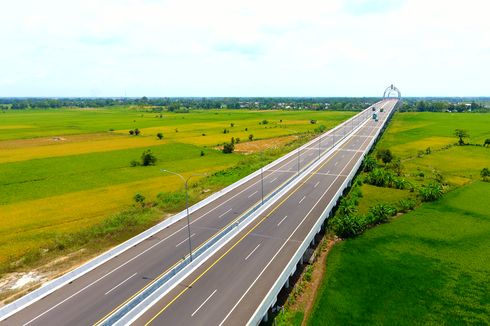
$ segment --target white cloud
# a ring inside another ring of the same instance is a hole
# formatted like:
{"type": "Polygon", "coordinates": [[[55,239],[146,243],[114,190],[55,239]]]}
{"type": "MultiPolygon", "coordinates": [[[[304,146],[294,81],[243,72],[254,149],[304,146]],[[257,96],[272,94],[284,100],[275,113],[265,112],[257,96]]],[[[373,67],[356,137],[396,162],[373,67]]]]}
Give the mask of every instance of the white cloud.
{"type": "Polygon", "coordinates": [[[463,4],[459,2],[412,0],[398,1],[378,0],[290,1],[268,0],[203,1],[193,0],[142,1],[130,0],[41,1],[21,0],[2,4],[3,17],[0,21],[0,96],[121,96],[126,92],[130,96],[375,96],[380,94],[386,85],[394,83],[407,95],[488,95],[490,47],[490,21],[486,18],[487,4],[482,0],[467,0],[463,4]]]}

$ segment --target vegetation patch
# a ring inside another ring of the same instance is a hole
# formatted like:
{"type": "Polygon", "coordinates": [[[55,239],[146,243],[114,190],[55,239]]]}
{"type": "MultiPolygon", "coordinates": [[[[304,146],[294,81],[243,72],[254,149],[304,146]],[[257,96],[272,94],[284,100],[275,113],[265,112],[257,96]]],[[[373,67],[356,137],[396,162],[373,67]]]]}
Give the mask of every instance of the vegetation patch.
{"type": "Polygon", "coordinates": [[[410,325],[417,324],[490,324],[490,266],[487,259],[490,254],[490,203],[483,198],[490,198],[490,184],[482,182],[476,182],[447,194],[442,200],[422,205],[416,210],[390,223],[375,228],[355,239],[344,241],[335,246],[328,257],[328,272],[319,293],[309,325],[382,324],[410,325]]]}

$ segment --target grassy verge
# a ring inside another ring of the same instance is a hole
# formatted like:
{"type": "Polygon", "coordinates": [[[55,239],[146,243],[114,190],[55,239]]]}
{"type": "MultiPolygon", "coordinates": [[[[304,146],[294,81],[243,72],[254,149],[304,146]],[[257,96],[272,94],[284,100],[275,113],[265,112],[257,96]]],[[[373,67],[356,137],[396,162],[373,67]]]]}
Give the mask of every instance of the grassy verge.
{"type": "MultiPolygon", "coordinates": [[[[137,205],[111,216],[97,224],[84,228],[76,232],[52,232],[50,239],[41,242],[37,241],[34,249],[27,250],[20,255],[9,257],[0,265],[0,275],[16,271],[27,271],[36,268],[43,270],[43,266],[62,256],[74,254],[69,261],[63,261],[58,269],[64,270],[78,264],[102,251],[127,239],[162,220],[162,217],[182,210],[185,206],[185,195],[183,191],[160,192],[155,198],[150,198],[141,205],[137,205]]],[[[240,160],[232,167],[214,173],[191,184],[189,193],[191,204],[198,202],[213,193],[231,184],[306,142],[313,137],[313,134],[306,134],[280,148],[267,150],[260,154],[253,154],[241,156],[240,160]]],[[[0,298],[13,294],[9,291],[4,291],[0,298]]]]}
{"type": "Polygon", "coordinates": [[[490,198],[490,183],[477,182],[451,192],[437,202],[424,204],[418,209],[396,220],[368,231],[358,238],[344,241],[335,246],[328,258],[329,270],[320,291],[309,325],[379,324],[400,325],[429,324],[433,325],[490,324],[490,265],[487,260],[490,255],[490,204],[484,198],[490,198]]]}

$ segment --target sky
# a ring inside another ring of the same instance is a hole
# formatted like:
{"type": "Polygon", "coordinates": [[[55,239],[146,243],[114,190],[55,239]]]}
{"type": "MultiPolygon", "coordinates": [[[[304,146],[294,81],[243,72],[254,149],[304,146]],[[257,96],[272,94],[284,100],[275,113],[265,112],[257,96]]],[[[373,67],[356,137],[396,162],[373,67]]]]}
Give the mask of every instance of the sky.
{"type": "Polygon", "coordinates": [[[444,0],[200,0],[0,0],[0,97],[23,96],[67,97],[78,96],[100,97],[187,96],[381,96],[386,87],[393,84],[399,88],[403,96],[490,96],[490,4],[485,0],[448,1],[444,0]]]}

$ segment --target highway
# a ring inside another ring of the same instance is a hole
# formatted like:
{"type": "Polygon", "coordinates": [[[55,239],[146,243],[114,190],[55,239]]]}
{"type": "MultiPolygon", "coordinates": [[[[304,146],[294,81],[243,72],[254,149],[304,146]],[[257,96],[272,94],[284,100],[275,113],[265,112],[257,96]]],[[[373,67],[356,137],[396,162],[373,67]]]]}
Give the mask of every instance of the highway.
{"type": "Polygon", "coordinates": [[[370,120],[347,141],[330,155],[311,173],[306,176],[298,184],[229,242],[177,286],[141,315],[134,324],[141,325],[245,325],[253,314],[311,229],[355,165],[362,157],[362,152],[366,150],[370,141],[394,107],[397,101],[387,100],[379,105],[385,109],[379,116],[379,121],[370,120]]]}
{"type": "MultiPolygon", "coordinates": [[[[3,325],[90,325],[98,322],[149,284],[156,278],[173,266],[188,254],[186,219],[184,218],[84,275],[0,322],[3,325]]],[[[260,203],[262,196],[262,184],[265,197],[297,174],[298,168],[303,168],[318,158],[320,154],[329,150],[333,142],[351,131],[355,126],[349,123],[340,128],[333,134],[324,134],[307,148],[270,168],[263,171],[263,183],[259,175],[194,212],[190,215],[192,247],[197,247],[245,213],[252,207],[260,203]]],[[[331,160],[335,166],[323,170],[323,179],[313,178],[320,183],[314,192],[321,192],[327,179],[334,180],[349,157],[357,152],[346,152],[344,157],[331,160]]],[[[252,262],[264,251],[274,247],[275,238],[271,238],[272,243],[262,243],[249,258],[252,262]]],[[[288,216],[281,225],[281,230],[290,228],[290,221],[297,218],[294,214],[288,213],[281,217],[288,216]]],[[[313,204],[311,194],[304,192],[305,200],[296,207],[306,207],[313,204]]],[[[369,112],[355,122],[359,124],[370,118],[369,112]]],[[[219,291],[214,296],[226,298],[226,292],[219,291]]],[[[355,139],[344,148],[356,147],[355,139]]],[[[235,267],[244,267],[244,272],[250,264],[240,264],[235,267]]],[[[249,242],[250,235],[240,246],[249,242]]],[[[172,307],[180,307],[184,309],[180,304],[172,307]]]]}

